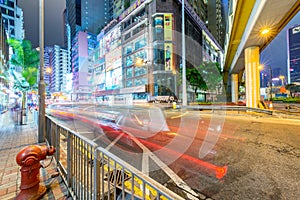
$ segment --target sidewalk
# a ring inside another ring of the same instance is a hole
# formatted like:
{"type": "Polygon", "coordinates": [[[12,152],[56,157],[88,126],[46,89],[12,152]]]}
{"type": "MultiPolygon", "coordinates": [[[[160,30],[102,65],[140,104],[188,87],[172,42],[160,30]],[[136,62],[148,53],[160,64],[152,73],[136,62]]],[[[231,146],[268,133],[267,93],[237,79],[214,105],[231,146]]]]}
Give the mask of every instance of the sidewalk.
{"type": "MultiPolygon", "coordinates": [[[[28,119],[26,125],[16,125],[15,117],[15,113],[8,111],[0,115],[0,183],[0,200],[15,199],[16,195],[20,192],[20,183],[21,179],[20,166],[16,162],[16,156],[20,150],[29,145],[37,144],[37,128],[33,122],[31,113],[29,113],[28,119]]],[[[47,192],[42,199],[47,200],[49,199],[54,200],[73,199],[68,197],[68,193],[66,185],[63,182],[60,176],[51,179],[51,175],[56,173],[56,166],[54,162],[52,162],[49,167],[40,169],[40,184],[47,186],[47,192]]],[[[45,166],[48,165],[51,159],[47,157],[47,159],[40,163],[45,166]]]]}

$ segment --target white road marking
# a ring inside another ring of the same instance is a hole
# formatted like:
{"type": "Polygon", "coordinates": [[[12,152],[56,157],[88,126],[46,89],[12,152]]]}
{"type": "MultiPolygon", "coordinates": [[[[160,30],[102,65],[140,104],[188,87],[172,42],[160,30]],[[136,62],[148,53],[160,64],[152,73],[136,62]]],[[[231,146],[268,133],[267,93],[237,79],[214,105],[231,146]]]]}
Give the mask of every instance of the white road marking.
{"type": "MultiPolygon", "coordinates": [[[[188,193],[186,194],[190,196],[188,197],[193,200],[198,200],[198,194],[193,191],[178,175],[163,162],[153,153],[146,147],[140,142],[130,133],[126,131],[126,133],[131,136],[132,136],[132,140],[143,150],[143,156],[145,153],[147,158],[151,157],[152,160],[171,178],[178,187],[183,189],[186,193],[186,190],[188,193]],[[189,194],[191,194],[193,195],[189,195],[189,194]]],[[[147,163],[145,165],[144,162],[142,164],[142,170],[147,170],[145,169],[149,168],[149,162],[145,162],[147,163]]],[[[143,157],[143,161],[144,161],[144,155],[143,157]]],[[[144,173],[145,173],[145,171],[141,171],[144,173]]]]}
{"type": "Polygon", "coordinates": [[[104,149],[109,150],[111,148],[112,148],[113,145],[115,145],[115,143],[125,134],[123,133],[121,134],[113,141],[104,149]]]}

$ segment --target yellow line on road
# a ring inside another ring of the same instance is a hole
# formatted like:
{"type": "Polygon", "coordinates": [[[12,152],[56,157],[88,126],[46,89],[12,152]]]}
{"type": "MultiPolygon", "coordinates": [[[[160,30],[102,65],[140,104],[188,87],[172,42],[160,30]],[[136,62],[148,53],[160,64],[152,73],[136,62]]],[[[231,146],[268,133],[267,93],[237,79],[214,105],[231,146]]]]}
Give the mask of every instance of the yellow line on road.
{"type": "Polygon", "coordinates": [[[174,116],[170,118],[172,119],[179,118],[188,114],[189,112],[186,111],[186,112],[180,115],[174,116]]]}

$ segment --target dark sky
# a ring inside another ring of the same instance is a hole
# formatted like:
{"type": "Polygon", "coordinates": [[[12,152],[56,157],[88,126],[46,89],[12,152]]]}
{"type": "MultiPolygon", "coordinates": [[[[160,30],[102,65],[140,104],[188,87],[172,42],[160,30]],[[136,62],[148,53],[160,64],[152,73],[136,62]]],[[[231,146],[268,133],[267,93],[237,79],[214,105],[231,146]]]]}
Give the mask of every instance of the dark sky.
{"type": "Polygon", "coordinates": [[[287,29],[294,26],[295,25],[300,24],[300,11],[288,24],[277,36],[264,50],[261,54],[260,59],[262,64],[270,66],[273,69],[277,68],[281,68],[281,74],[287,77],[287,39],[286,35],[287,33],[287,29]]]}
{"type": "MultiPolygon", "coordinates": [[[[65,7],[65,0],[44,0],[44,10],[45,14],[44,29],[44,46],[52,46],[56,44],[62,46],[63,46],[63,11],[65,7]]],[[[19,7],[23,8],[24,24],[25,34],[25,38],[32,42],[33,47],[39,46],[39,0],[18,0],[19,7]]]]}

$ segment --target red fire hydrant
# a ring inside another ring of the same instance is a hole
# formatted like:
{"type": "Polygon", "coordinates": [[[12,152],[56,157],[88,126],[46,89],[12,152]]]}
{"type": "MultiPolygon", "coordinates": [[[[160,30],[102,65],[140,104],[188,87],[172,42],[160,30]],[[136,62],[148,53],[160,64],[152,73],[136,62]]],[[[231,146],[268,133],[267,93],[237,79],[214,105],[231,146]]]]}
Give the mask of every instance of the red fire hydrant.
{"type": "Polygon", "coordinates": [[[39,171],[42,166],[39,161],[46,159],[47,156],[52,156],[55,152],[55,148],[51,146],[46,146],[32,145],[23,149],[17,154],[16,159],[17,164],[21,166],[21,183],[20,188],[21,190],[19,194],[17,195],[16,200],[25,200],[30,199],[34,200],[39,199],[46,193],[46,187],[39,184],[40,180],[39,175],[39,171]]]}

